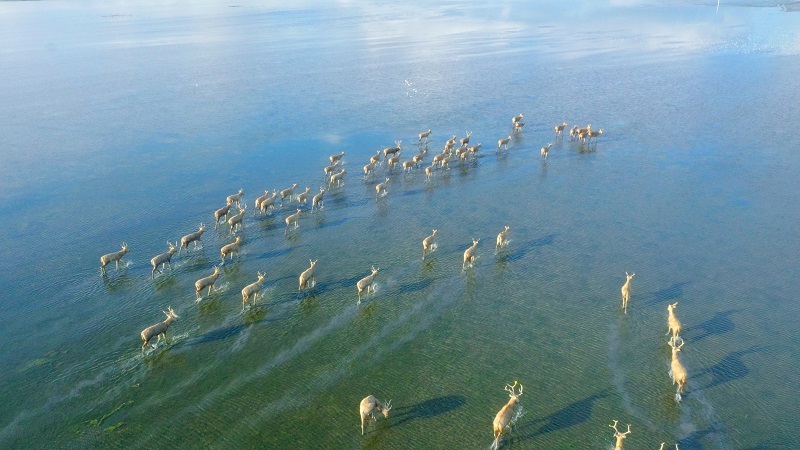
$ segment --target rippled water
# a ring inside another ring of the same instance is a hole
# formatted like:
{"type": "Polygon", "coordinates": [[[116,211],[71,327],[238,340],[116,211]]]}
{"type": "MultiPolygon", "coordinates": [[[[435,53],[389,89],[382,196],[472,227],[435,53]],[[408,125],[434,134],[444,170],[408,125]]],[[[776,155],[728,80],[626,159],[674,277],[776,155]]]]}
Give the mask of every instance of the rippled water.
{"type": "Polygon", "coordinates": [[[441,2],[408,4],[208,2],[123,4],[9,1],[0,5],[0,267],[4,280],[0,361],[0,446],[11,448],[200,448],[488,448],[492,418],[508,398],[502,387],[518,379],[524,386],[522,415],[505,439],[505,448],[595,448],[612,445],[611,422],[631,423],[630,448],[657,448],[662,441],[690,449],[798,448],[797,298],[798,246],[798,59],[800,36],[794,4],[710,2],[441,2]],[[384,178],[385,165],[374,179],[363,180],[361,168],[376,151],[403,139],[402,161],[416,152],[417,133],[432,128],[428,161],[453,134],[483,145],[479,159],[434,175],[389,173],[388,195],[376,201],[374,184],[384,178]],[[253,216],[253,199],[267,189],[320,187],[328,155],[345,150],[346,185],[326,192],[324,211],[302,214],[298,230],[285,234],[282,219],[295,208],[287,205],[271,216],[253,216]],[[213,271],[221,246],[233,240],[223,226],[214,230],[212,212],[241,187],[247,207],[241,256],[224,264],[216,292],[196,303],[193,282],[213,271]],[[681,353],[690,376],[682,404],[674,403],[666,341],[666,305],[676,301],[686,343],[681,353]],[[174,257],[173,269],[151,280],[149,259],[204,222],[203,249],[174,257]],[[160,320],[169,305],[181,316],[170,330],[171,345],[141,354],[139,332],[160,320]],[[357,403],[368,394],[394,401],[391,415],[360,434],[357,403]],[[554,139],[552,127],[563,121],[605,129],[595,146],[554,139]],[[130,246],[124,269],[99,276],[99,257],[125,242],[130,246]],[[242,311],[239,291],[262,271],[267,273],[259,306],[242,311]],[[495,141],[511,133],[510,117],[523,111],[526,125],[505,152],[495,153],[495,141]],[[357,306],[356,282],[378,266],[377,292],[357,306]],[[317,258],[317,286],[309,293],[297,293],[297,275],[317,258]],[[618,311],[625,271],[635,272],[628,315],[618,311]],[[480,238],[475,268],[461,272],[461,256],[473,238],[480,238]],[[509,248],[494,255],[494,237],[506,224],[512,228],[509,248]],[[422,262],[421,242],[438,228],[438,250],[422,262]],[[545,163],[538,149],[554,141],[545,163]]]}

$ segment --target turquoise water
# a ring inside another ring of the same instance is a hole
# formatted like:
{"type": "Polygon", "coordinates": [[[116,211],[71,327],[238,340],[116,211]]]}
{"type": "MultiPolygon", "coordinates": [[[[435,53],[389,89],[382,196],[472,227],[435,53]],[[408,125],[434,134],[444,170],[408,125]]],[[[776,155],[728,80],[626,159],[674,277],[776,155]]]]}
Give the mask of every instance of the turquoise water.
{"type": "Polygon", "coordinates": [[[521,415],[502,448],[595,448],[613,445],[611,422],[630,423],[629,448],[657,448],[661,442],[680,443],[682,449],[798,448],[797,304],[798,220],[798,27],[791,7],[762,3],[636,2],[442,3],[265,5],[257,2],[108,5],[100,3],[10,2],[0,5],[0,240],[0,267],[4,280],[0,361],[0,446],[11,448],[488,448],[492,439],[491,420],[508,398],[502,387],[518,379],[525,387],[521,415]],[[389,173],[388,195],[376,201],[374,186],[387,169],[364,181],[360,169],[376,151],[403,139],[402,160],[411,159],[419,132],[432,128],[427,162],[453,134],[484,144],[478,160],[437,173],[429,183],[422,173],[389,173]],[[324,211],[302,214],[298,230],[284,234],[283,218],[295,209],[287,205],[270,216],[253,216],[253,199],[267,189],[320,187],[329,155],[345,150],[346,185],[326,192],[324,211]],[[212,212],[241,187],[247,208],[241,256],[223,265],[217,291],[196,303],[193,284],[219,262],[219,247],[233,240],[222,226],[214,231],[212,212]],[[666,341],[666,305],[676,301],[686,343],[681,354],[690,378],[682,403],[674,403],[666,341]],[[200,251],[174,256],[174,269],[151,280],[149,260],[202,222],[208,227],[200,251]],[[170,343],[141,355],[139,332],[162,319],[168,305],[181,316],[170,330],[170,343]],[[360,434],[358,403],[369,394],[392,400],[393,412],[360,434]],[[595,145],[584,146],[553,136],[552,128],[563,121],[605,129],[595,145]],[[117,250],[124,240],[130,247],[125,269],[99,275],[99,255],[117,250]],[[266,271],[260,304],[242,311],[240,291],[266,271]],[[495,141],[511,133],[510,117],[523,112],[526,125],[504,153],[495,153],[495,141]],[[378,266],[377,291],[357,306],[356,282],[378,266]],[[297,293],[297,275],[317,258],[317,286],[309,293],[297,293]],[[636,272],[627,316],[619,311],[624,272],[636,272]],[[473,238],[481,238],[475,267],[461,273],[461,256],[473,238]],[[493,239],[505,224],[511,227],[511,245],[495,256],[493,239]],[[438,228],[438,249],[423,262],[420,241],[438,228]],[[538,151],[554,141],[546,163],[538,151]]]}

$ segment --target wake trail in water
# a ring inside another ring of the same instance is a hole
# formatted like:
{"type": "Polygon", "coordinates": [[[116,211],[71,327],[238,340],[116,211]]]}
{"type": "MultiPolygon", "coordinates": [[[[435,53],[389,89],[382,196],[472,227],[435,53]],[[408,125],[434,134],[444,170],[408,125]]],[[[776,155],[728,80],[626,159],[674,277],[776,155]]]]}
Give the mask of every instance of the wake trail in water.
{"type": "Polygon", "coordinates": [[[612,382],[616,390],[619,394],[627,411],[644,423],[653,431],[657,430],[656,426],[637,408],[634,405],[630,394],[625,385],[625,377],[624,370],[621,363],[621,340],[620,335],[621,319],[615,324],[610,324],[609,347],[609,369],[612,374],[612,382]]]}

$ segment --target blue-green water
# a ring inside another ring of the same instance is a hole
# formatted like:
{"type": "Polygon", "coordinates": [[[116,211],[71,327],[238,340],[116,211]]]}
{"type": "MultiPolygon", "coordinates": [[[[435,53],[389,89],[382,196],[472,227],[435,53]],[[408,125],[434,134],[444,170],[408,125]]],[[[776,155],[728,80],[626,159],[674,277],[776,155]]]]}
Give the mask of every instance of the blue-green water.
{"type": "Polygon", "coordinates": [[[0,345],[0,448],[488,448],[493,417],[506,401],[505,383],[523,382],[523,414],[504,439],[504,448],[599,448],[612,446],[611,422],[630,423],[629,448],[657,448],[661,442],[680,443],[682,449],[800,448],[797,307],[798,142],[800,29],[791,4],[710,2],[496,2],[462,4],[442,1],[431,3],[151,3],[3,2],[0,6],[0,261],[3,284],[0,345]],[[376,201],[374,186],[387,169],[368,181],[360,170],[374,152],[403,139],[402,161],[416,153],[416,135],[432,128],[427,162],[453,134],[483,145],[480,159],[433,175],[391,173],[387,196],[376,201]],[[297,231],[284,235],[283,218],[295,208],[287,205],[270,216],[253,216],[253,199],[267,189],[320,187],[328,155],[345,150],[346,185],[326,192],[324,211],[302,214],[297,231]],[[212,212],[241,187],[247,207],[241,256],[223,265],[217,292],[195,303],[193,284],[219,262],[219,248],[232,240],[224,227],[214,230],[212,212]],[[666,341],[666,305],[676,301],[686,343],[681,353],[690,377],[682,404],[674,403],[666,341]],[[151,280],[149,259],[204,222],[203,250],[174,257],[174,269],[151,280]],[[141,355],[139,332],[160,320],[169,305],[181,316],[170,330],[170,344],[141,355]],[[367,394],[394,400],[392,413],[361,435],[357,404],[367,394]],[[553,126],[564,121],[605,131],[591,147],[553,138],[553,126]],[[267,273],[260,305],[242,312],[240,291],[260,271],[267,273]],[[99,276],[99,255],[117,250],[124,240],[130,247],[125,269],[99,276]],[[377,291],[357,307],[356,281],[380,266],[377,291]],[[510,117],[522,111],[526,125],[504,153],[495,153],[495,142],[511,133],[510,117]],[[298,295],[297,275],[318,258],[316,289],[298,295]],[[476,267],[461,273],[461,255],[473,238],[480,238],[476,267]],[[628,315],[619,311],[624,272],[635,272],[628,315]],[[423,263],[420,241],[438,228],[438,249],[423,263]],[[494,237],[506,224],[512,228],[509,248],[494,256],[494,237]],[[538,151],[554,141],[546,163],[538,151]]]}

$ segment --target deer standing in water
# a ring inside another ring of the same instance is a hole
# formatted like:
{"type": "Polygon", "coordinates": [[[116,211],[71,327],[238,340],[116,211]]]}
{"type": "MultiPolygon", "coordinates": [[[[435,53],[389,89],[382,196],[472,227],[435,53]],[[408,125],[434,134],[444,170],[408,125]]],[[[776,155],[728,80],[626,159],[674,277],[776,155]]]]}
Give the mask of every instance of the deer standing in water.
{"type": "Polygon", "coordinates": [[[246,304],[249,300],[252,295],[253,305],[254,307],[260,291],[265,275],[260,272],[257,272],[257,281],[244,287],[241,292],[243,301],[243,311],[246,304]]]}
{"type": "Polygon", "coordinates": [[[431,235],[423,239],[422,243],[423,249],[423,254],[422,258],[424,260],[428,252],[432,252],[436,248],[436,244],[435,239],[439,231],[433,228],[431,235]]]}
{"type": "Polygon", "coordinates": [[[321,210],[323,208],[324,204],[324,196],[325,190],[322,186],[319,193],[313,196],[312,201],[312,210],[317,209],[321,210]]]}
{"type": "Polygon", "coordinates": [[[241,236],[237,236],[234,242],[225,245],[220,249],[222,262],[224,264],[227,256],[230,255],[231,261],[233,258],[233,253],[239,254],[239,249],[241,242],[241,236]]]}
{"type": "Polygon", "coordinates": [[[497,235],[496,244],[496,253],[500,251],[504,247],[508,246],[509,240],[508,235],[510,230],[509,226],[505,226],[503,231],[502,231],[497,235]]]}
{"type": "Polygon", "coordinates": [[[343,169],[339,172],[335,173],[331,175],[329,183],[329,187],[332,186],[336,185],[337,187],[341,186],[343,182],[343,177],[345,173],[346,175],[346,169],[343,169]]]}
{"type": "Polygon", "coordinates": [[[359,299],[357,304],[361,304],[361,295],[363,291],[367,295],[371,289],[374,293],[374,280],[378,273],[379,269],[372,266],[371,269],[371,274],[363,278],[357,282],[357,286],[358,294],[359,299]]]}
{"type": "Polygon", "coordinates": [[[424,138],[426,144],[428,141],[428,139],[431,133],[431,129],[429,129],[425,132],[419,133],[419,142],[422,142],[424,138]]]}
{"type": "Polygon", "coordinates": [[[360,412],[362,435],[365,433],[364,429],[365,421],[368,417],[375,421],[376,419],[374,414],[375,410],[379,411],[386,418],[388,418],[389,412],[392,408],[391,404],[391,400],[382,403],[376,399],[373,395],[369,395],[360,401],[360,412]]]}
{"type": "Polygon", "coordinates": [[[466,270],[467,264],[471,268],[476,258],[476,248],[478,243],[480,239],[476,240],[477,239],[472,239],[473,243],[469,248],[464,251],[463,257],[462,272],[466,270]]]}
{"type": "Polygon", "coordinates": [[[563,132],[563,131],[568,124],[566,123],[568,122],[563,122],[562,124],[558,125],[555,126],[555,133],[556,137],[562,136],[563,132]]]}
{"type": "Polygon", "coordinates": [[[673,342],[677,342],[677,340],[680,336],[681,328],[681,324],[674,312],[675,308],[678,304],[678,302],[676,302],[667,306],[668,312],[668,330],[667,334],[672,333],[672,338],[673,342]]]}
{"type": "Polygon", "coordinates": [[[307,204],[308,197],[310,192],[310,188],[306,186],[306,190],[296,196],[296,201],[297,199],[298,204],[307,204]]]}
{"type": "Polygon", "coordinates": [[[194,241],[194,248],[197,249],[197,243],[201,241],[201,237],[205,230],[204,224],[200,223],[198,231],[191,233],[186,235],[181,238],[181,245],[179,249],[179,255],[184,247],[189,252],[188,245],[194,241]]]}
{"type": "Polygon", "coordinates": [[[340,164],[340,161],[337,160],[336,162],[331,164],[331,165],[324,167],[324,173],[325,179],[328,179],[329,177],[340,164]]]}
{"type": "Polygon", "coordinates": [[[177,241],[174,246],[171,242],[166,242],[169,247],[169,251],[156,256],[151,259],[151,264],[153,268],[151,274],[151,278],[155,278],[154,277],[156,270],[159,270],[163,275],[163,271],[159,269],[159,266],[162,266],[167,263],[172,270],[171,259],[176,250],[177,241]]]}
{"type": "Polygon", "coordinates": [[[218,209],[214,212],[215,224],[215,230],[219,223],[220,219],[226,220],[229,212],[233,204],[234,203],[228,202],[224,207],[218,209]]]}
{"type": "Polygon", "coordinates": [[[128,251],[128,247],[126,243],[123,242],[121,245],[121,250],[119,251],[103,255],[100,258],[101,266],[100,270],[101,274],[105,275],[106,271],[105,267],[112,262],[115,262],[115,270],[118,270],[119,264],[123,257],[128,251]]]}
{"type": "Polygon", "coordinates": [[[284,199],[288,197],[291,202],[291,199],[294,194],[294,192],[297,187],[297,183],[293,183],[292,187],[284,189],[280,191],[281,205],[283,205],[284,199]]]}
{"type": "Polygon", "coordinates": [[[687,377],[687,373],[685,368],[678,357],[678,353],[684,344],[684,342],[677,346],[674,344],[672,338],[668,343],[672,349],[671,360],[671,368],[669,374],[673,381],[673,384],[677,384],[677,391],[675,397],[676,402],[681,402],[681,394],[686,383],[687,377]]]}
{"type": "Polygon", "coordinates": [[[502,147],[504,147],[505,150],[508,150],[508,143],[511,141],[512,137],[513,136],[509,136],[506,138],[500,139],[498,142],[498,150],[502,147]]]}
{"type": "Polygon", "coordinates": [[[504,389],[509,393],[510,399],[501,409],[496,415],[493,422],[494,442],[492,448],[497,449],[499,445],[500,439],[505,430],[509,425],[513,416],[513,411],[515,406],[518,402],[524,387],[515,380],[514,386],[507,384],[504,389]],[[517,385],[520,387],[519,392],[514,391],[517,385]]]}
{"type": "Polygon", "coordinates": [[[239,213],[229,218],[228,221],[230,228],[229,233],[234,233],[237,228],[241,230],[243,226],[243,220],[245,213],[246,209],[246,205],[239,208],[239,213]]]}
{"type": "Polygon", "coordinates": [[[614,450],[623,450],[623,441],[631,431],[630,428],[630,424],[628,424],[628,428],[626,432],[622,433],[617,429],[617,425],[618,421],[614,420],[614,425],[609,425],[615,432],[613,436],[616,440],[614,450]]]}
{"type": "Polygon", "coordinates": [[[482,145],[483,144],[479,143],[475,146],[470,147],[467,149],[470,154],[474,157],[476,156],[482,145]]]}
{"type": "Polygon", "coordinates": [[[238,206],[240,206],[241,199],[243,195],[244,191],[241,187],[238,192],[235,194],[229,195],[226,200],[227,200],[227,203],[234,203],[238,206]]]}
{"type": "Polygon", "coordinates": [[[214,266],[214,271],[211,275],[204,277],[196,281],[195,285],[196,291],[196,299],[199,299],[202,291],[208,286],[208,294],[210,294],[213,288],[216,281],[221,273],[218,266],[214,266]]]}
{"type": "Polygon", "coordinates": [[[552,143],[548,143],[548,145],[541,148],[541,156],[546,159],[548,157],[549,151],[552,145],[552,143]]]}
{"type": "Polygon", "coordinates": [[[171,325],[179,316],[175,313],[171,307],[168,307],[168,311],[161,311],[166,315],[166,319],[163,321],[146,328],[141,332],[141,338],[143,342],[142,349],[143,354],[145,347],[149,344],[153,337],[157,337],[157,343],[163,337],[166,343],[167,341],[167,332],[171,325]]]}
{"type": "Polygon", "coordinates": [[[376,164],[375,162],[369,162],[371,163],[367,164],[363,167],[365,181],[367,179],[371,179],[374,172],[374,171],[376,164]]]}
{"type": "Polygon", "coordinates": [[[261,203],[269,197],[269,191],[265,190],[263,195],[256,198],[255,200],[254,211],[254,215],[257,214],[258,210],[261,210],[261,203]]]}
{"type": "Polygon", "coordinates": [[[625,314],[627,314],[627,308],[628,302],[630,295],[630,283],[632,279],[635,275],[635,273],[629,275],[626,271],[626,281],[621,288],[622,304],[623,309],[625,314]]]}
{"type": "Polygon", "coordinates": [[[294,229],[297,229],[299,227],[298,222],[299,217],[302,210],[299,207],[296,212],[286,217],[285,220],[286,227],[285,230],[285,235],[289,230],[291,225],[294,225],[294,229]]]}
{"type": "Polygon", "coordinates": [[[472,133],[471,131],[465,131],[467,136],[461,139],[460,140],[460,147],[458,148],[462,148],[466,149],[468,144],[470,140],[470,137],[472,133]]]}
{"type": "Polygon", "coordinates": [[[336,155],[331,155],[329,158],[329,160],[332,166],[338,162],[341,162],[341,159],[345,156],[345,152],[343,150],[340,154],[336,155]]]}
{"type": "Polygon", "coordinates": [[[516,126],[516,124],[520,122],[524,117],[525,116],[521,113],[513,117],[512,118],[512,125],[516,126]]]}
{"type": "Polygon", "coordinates": [[[318,260],[310,260],[310,267],[301,273],[299,277],[299,284],[298,291],[306,288],[313,288],[316,283],[315,270],[315,266],[318,260]]]}
{"type": "Polygon", "coordinates": [[[275,202],[277,199],[277,192],[273,190],[273,194],[269,197],[264,199],[260,204],[260,211],[263,213],[267,213],[275,208],[275,202]]]}
{"type": "Polygon", "coordinates": [[[378,183],[376,186],[376,199],[378,199],[383,196],[387,195],[386,186],[390,180],[387,176],[386,181],[382,183],[378,183]]]}
{"type": "Polygon", "coordinates": [[[522,130],[522,129],[525,125],[525,123],[523,122],[517,122],[514,124],[514,128],[513,132],[516,134],[519,134],[522,130]]]}
{"type": "Polygon", "coordinates": [[[396,140],[395,143],[395,147],[388,148],[384,148],[383,151],[385,159],[387,157],[391,154],[391,155],[395,155],[396,153],[400,152],[401,148],[402,141],[400,140],[396,140]]]}

